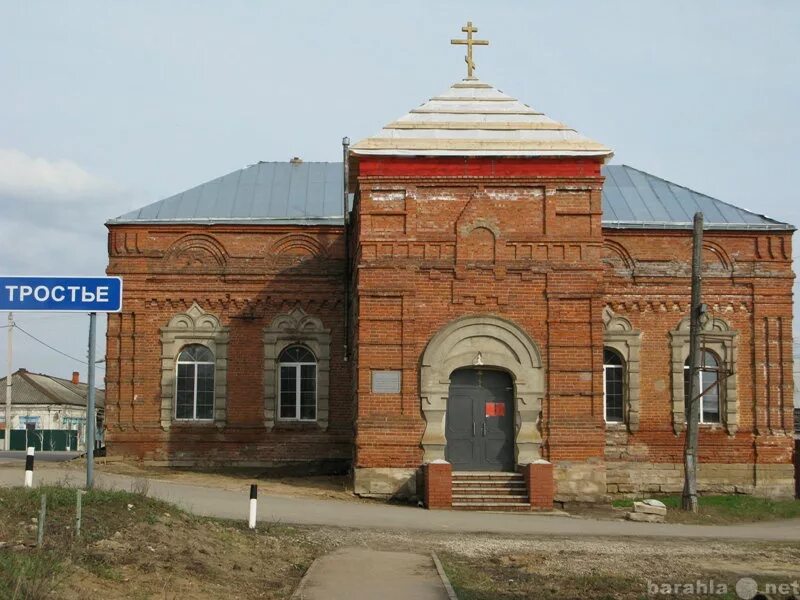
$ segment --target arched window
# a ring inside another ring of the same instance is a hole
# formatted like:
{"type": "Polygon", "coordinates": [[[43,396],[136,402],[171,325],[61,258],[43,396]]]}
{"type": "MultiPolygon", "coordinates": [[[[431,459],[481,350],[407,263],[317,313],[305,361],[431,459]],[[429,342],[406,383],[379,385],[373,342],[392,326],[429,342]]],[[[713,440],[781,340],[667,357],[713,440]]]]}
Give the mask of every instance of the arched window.
{"type": "Polygon", "coordinates": [[[312,352],[304,346],[294,345],[283,350],[279,356],[279,419],[286,420],[293,420],[312,421],[316,420],[317,406],[317,361],[312,352]]]}
{"type": "Polygon", "coordinates": [[[604,348],[604,410],[606,422],[624,422],[624,363],[621,356],[615,351],[608,348],[604,348]]]}
{"type": "Polygon", "coordinates": [[[176,362],[176,382],[175,415],[176,419],[211,420],[213,416],[214,398],[214,384],[215,362],[213,353],[205,346],[198,344],[194,344],[183,347],[176,362]]]}
{"type": "MultiPolygon", "coordinates": [[[[700,361],[700,368],[698,372],[699,382],[699,392],[701,392],[700,423],[720,423],[720,388],[719,381],[720,363],[718,357],[711,351],[702,351],[700,361]]],[[[688,405],[690,390],[690,366],[688,357],[684,367],[684,393],[685,399],[688,405]]]]}

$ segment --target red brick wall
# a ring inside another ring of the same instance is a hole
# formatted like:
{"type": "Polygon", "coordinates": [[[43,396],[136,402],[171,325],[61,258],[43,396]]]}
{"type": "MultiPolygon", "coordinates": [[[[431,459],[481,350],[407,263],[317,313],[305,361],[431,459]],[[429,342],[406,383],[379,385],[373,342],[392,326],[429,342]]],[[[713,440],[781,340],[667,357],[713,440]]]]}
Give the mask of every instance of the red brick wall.
{"type": "MultiPolygon", "coordinates": [[[[553,462],[596,460],[680,463],[683,440],[672,429],[669,333],[688,312],[690,233],[601,229],[601,179],[596,161],[497,159],[383,159],[360,160],[351,252],[353,258],[351,360],[344,361],[344,248],[342,227],[113,225],[109,233],[109,274],[125,278],[124,312],[109,317],[106,386],[109,453],[165,460],[279,462],[354,458],[358,467],[417,467],[421,464],[423,423],[419,394],[419,361],[427,343],[442,326],[463,315],[493,314],[523,326],[540,348],[547,375],[542,419],[543,457],[553,462]],[[160,428],[161,378],[160,328],[196,302],[230,328],[227,427],[181,426],[160,428]],[[277,315],[298,305],[332,330],[329,431],[312,426],[263,428],[263,329],[277,315]],[[608,306],[643,332],[641,360],[641,425],[639,431],[606,441],[602,396],[603,307],[608,306]],[[403,373],[401,394],[377,395],[371,392],[371,371],[395,368],[403,373]]],[[[721,428],[702,428],[700,440],[700,462],[735,463],[790,463],[792,443],[792,306],[791,235],[765,232],[707,232],[705,302],[739,333],[739,430],[732,438],[721,428]]]]}
{"type": "Polygon", "coordinates": [[[356,467],[416,467],[422,462],[420,439],[424,427],[419,399],[419,360],[429,340],[444,325],[463,315],[491,314],[508,318],[523,327],[539,345],[547,370],[548,401],[544,405],[545,438],[544,455],[552,460],[603,457],[604,435],[602,416],[602,344],[603,270],[599,163],[594,161],[454,159],[360,159],[357,212],[354,225],[356,286],[359,302],[356,310],[358,423],[356,441],[356,467]],[[377,395],[370,392],[371,371],[377,368],[402,370],[402,393],[395,395],[377,395]]]}
{"type": "Polygon", "coordinates": [[[121,314],[110,315],[107,335],[106,410],[108,453],[160,460],[199,462],[262,462],[349,460],[352,452],[352,407],[349,391],[349,366],[343,359],[343,289],[344,247],[341,227],[113,225],[109,229],[109,274],[124,277],[124,308],[121,314]],[[212,425],[173,424],[167,432],[161,428],[161,354],[160,331],[175,314],[186,311],[195,301],[204,310],[215,314],[229,330],[227,393],[227,426],[220,430],[212,425]],[[279,424],[269,433],[264,426],[263,346],[262,331],[278,315],[297,306],[320,319],[332,333],[329,429],[323,432],[314,424],[279,424]]]}
{"type": "MultiPolygon", "coordinates": [[[[599,165],[586,161],[503,159],[388,158],[360,158],[354,238],[355,286],[359,300],[355,308],[357,422],[356,467],[414,467],[422,461],[420,441],[424,427],[419,400],[419,360],[429,340],[445,324],[463,315],[490,314],[505,317],[521,325],[540,347],[547,371],[547,393],[542,412],[543,457],[554,462],[592,459],[681,462],[683,439],[673,433],[669,333],[688,312],[691,232],[602,230],[601,222],[599,165]],[[607,305],[642,331],[640,431],[607,448],[602,403],[602,309],[607,305]],[[369,387],[373,369],[402,370],[402,393],[395,395],[374,395],[369,387]]],[[[700,461],[726,463],[787,463],[791,461],[792,359],[791,236],[780,232],[707,232],[706,241],[707,278],[703,297],[715,314],[727,320],[739,335],[739,432],[731,438],[722,428],[704,427],[700,438],[700,461]]]]}
{"type": "MultiPolygon", "coordinates": [[[[791,234],[782,233],[706,231],[704,235],[704,260],[703,299],[714,316],[724,319],[739,336],[738,378],[739,426],[735,436],[728,435],[723,427],[702,425],[700,430],[699,455],[700,463],[787,463],[791,462],[793,389],[792,372],[792,299],[791,234]]],[[[675,436],[672,425],[671,355],[669,333],[689,313],[690,285],[691,236],[689,231],[671,232],[606,230],[606,262],[608,266],[604,298],[611,309],[630,320],[634,328],[642,330],[641,371],[641,425],[638,433],[625,435],[626,441],[615,440],[607,450],[607,460],[629,460],[661,463],[682,461],[683,435],[675,436]]]]}

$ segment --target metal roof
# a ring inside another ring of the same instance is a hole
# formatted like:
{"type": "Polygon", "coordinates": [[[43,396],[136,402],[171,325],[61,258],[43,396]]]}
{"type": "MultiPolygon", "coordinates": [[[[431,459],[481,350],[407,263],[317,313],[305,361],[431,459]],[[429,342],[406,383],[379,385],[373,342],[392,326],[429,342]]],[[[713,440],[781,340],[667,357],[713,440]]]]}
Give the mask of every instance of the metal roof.
{"type": "Polygon", "coordinates": [[[343,224],[342,208],[343,178],[341,163],[293,161],[289,162],[260,162],[110,220],[109,223],[152,222],[208,223],[241,222],[276,224],[343,224]]]}
{"type": "MultiPolygon", "coordinates": [[[[342,211],[343,174],[341,163],[290,162],[261,162],[110,220],[108,224],[141,223],[165,224],[176,223],[196,223],[207,224],[230,223],[312,225],[339,225],[343,224],[342,211]]],[[[794,230],[792,226],[734,206],[626,165],[607,165],[602,168],[606,178],[602,194],[603,208],[603,227],[621,229],[691,229],[694,212],[703,210],[706,229],[750,230],[794,230]]]]}
{"type": "Polygon", "coordinates": [[[735,206],[626,165],[605,165],[602,171],[605,178],[602,197],[602,225],[607,228],[626,229],[636,228],[647,229],[691,229],[695,212],[702,211],[704,216],[704,228],[714,230],[794,230],[793,226],[735,206]]]}
{"type": "MultiPolygon", "coordinates": [[[[12,405],[61,405],[86,406],[87,401],[88,385],[84,383],[73,384],[70,379],[64,379],[44,374],[32,373],[20,368],[12,374],[12,405]]],[[[102,408],[104,404],[105,396],[104,390],[96,389],[95,399],[97,407],[102,408]]],[[[6,376],[0,379],[0,387],[5,390],[6,382],[6,376]]]]}
{"type": "Polygon", "coordinates": [[[609,157],[614,153],[609,148],[580,134],[570,127],[550,118],[488,84],[475,79],[464,79],[397,120],[385,126],[379,133],[358,142],[350,148],[355,155],[493,156],[596,156],[609,157]]]}

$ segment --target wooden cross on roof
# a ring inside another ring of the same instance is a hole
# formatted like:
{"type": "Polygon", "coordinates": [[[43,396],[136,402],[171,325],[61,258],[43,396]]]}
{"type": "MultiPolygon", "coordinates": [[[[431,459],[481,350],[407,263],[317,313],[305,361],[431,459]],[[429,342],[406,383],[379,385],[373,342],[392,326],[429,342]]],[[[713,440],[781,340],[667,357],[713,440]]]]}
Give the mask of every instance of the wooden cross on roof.
{"type": "Polygon", "coordinates": [[[473,70],[475,69],[475,65],[473,61],[473,45],[489,45],[488,40],[481,40],[473,39],[472,34],[478,32],[477,28],[473,27],[472,22],[468,21],[466,25],[461,30],[467,34],[467,39],[451,39],[451,44],[456,45],[467,45],[467,54],[465,57],[465,61],[467,65],[467,79],[477,79],[473,75],[473,70]]]}

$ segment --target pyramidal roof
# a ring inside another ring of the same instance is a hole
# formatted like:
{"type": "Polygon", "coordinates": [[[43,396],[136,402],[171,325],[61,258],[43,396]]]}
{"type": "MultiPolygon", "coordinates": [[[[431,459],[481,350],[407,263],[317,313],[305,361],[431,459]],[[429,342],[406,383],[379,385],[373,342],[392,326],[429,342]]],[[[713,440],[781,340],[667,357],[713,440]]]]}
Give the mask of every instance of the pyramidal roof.
{"type": "Polygon", "coordinates": [[[613,153],[611,149],[582,135],[568,126],[552,119],[490,85],[475,79],[464,79],[392,123],[387,124],[377,135],[363,139],[350,147],[355,155],[502,156],[587,156],[610,157],[613,153]]]}

